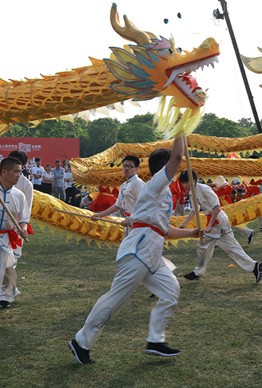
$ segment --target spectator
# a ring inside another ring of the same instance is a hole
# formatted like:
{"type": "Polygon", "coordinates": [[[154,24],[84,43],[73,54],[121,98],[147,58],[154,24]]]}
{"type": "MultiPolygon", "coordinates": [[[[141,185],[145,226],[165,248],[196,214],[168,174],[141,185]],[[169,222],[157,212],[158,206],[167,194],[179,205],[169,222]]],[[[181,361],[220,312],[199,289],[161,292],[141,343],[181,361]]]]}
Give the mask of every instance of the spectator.
{"type": "Polygon", "coordinates": [[[32,178],[33,188],[36,190],[41,191],[41,186],[42,178],[44,171],[43,165],[42,167],[41,164],[41,159],[37,157],[35,160],[36,165],[32,168],[32,178]]]}
{"type": "Polygon", "coordinates": [[[47,164],[42,178],[41,189],[42,192],[51,195],[53,190],[54,179],[54,175],[52,171],[52,167],[51,164],[47,164]]]}
{"type": "Polygon", "coordinates": [[[77,191],[78,191],[76,186],[74,185],[73,181],[73,177],[71,169],[71,166],[69,162],[67,162],[67,168],[65,171],[65,191],[66,197],[65,202],[73,206],[75,206],[76,202],[75,202],[77,191]]]}
{"type": "Polygon", "coordinates": [[[55,197],[61,199],[59,200],[65,201],[65,184],[64,180],[65,174],[65,170],[62,166],[61,168],[61,162],[60,160],[56,160],[55,163],[56,167],[52,169],[52,172],[54,176],[54,195],[55,197]]]}

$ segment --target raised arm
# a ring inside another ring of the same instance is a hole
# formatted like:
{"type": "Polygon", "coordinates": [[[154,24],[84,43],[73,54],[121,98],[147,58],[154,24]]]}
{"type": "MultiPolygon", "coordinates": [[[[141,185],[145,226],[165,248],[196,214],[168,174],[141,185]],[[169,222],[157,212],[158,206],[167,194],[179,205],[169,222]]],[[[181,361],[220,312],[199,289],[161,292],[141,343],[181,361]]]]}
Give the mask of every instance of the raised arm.
{"type": "Polygon", "coordinates": [[[169,179],[172,180],[176,173],[181,163],[184,153],[184,140],[183,136],[181,136],[174,140],[169,160],[166,166],[166,172],[169,179]]]}

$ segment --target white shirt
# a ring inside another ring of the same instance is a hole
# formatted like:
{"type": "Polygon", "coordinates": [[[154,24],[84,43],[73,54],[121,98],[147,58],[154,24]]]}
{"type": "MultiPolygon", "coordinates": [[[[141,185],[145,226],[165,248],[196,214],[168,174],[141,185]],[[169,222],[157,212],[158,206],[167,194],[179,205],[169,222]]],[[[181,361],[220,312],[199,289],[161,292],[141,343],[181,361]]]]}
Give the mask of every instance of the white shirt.
{"type": "MultiPolygon", "coordinates": [[[[141,222],[150,224],[160,229],[163,233],[168,233],[170,218],[172,214],[173,203],[171,190],[169,189],[170,181],[167,176],[165,166],[151,178],[151,180],[146,183],[142,189],[130,218],[131,225],[135,222],[141,222]]],[[[162,254],[164,243],[164,237],[147,227],[145,227],[132,229],[128,236],[121,243],[117,253],[117,260],[119,260],[125,256],[132,254],[136,256],[138,260],[142,261],[152,274],[154,273],[162,263],[162,254]]]]}
{"type": "Polygon", "coordinates": [[[32,169],[32,183],[34,184],[41,185],[42,177],[45,170],[44,170],[43,166],[38,166],[40,167],[34,166],[32,169]],[[40,175],[42,176],[39,178],[35,178],[34,176],[35,174],[40,175]]]}
{"type": "MultiPolygon", "coordinates": [[[[6,205],[18,223],[29,223],[30,218],[29,213],[28,207],[25,196],[20,190],[15,187],[5,191],[0,184],[0,195],[6,205]]],[[[9,242],[9,238],[8,233],[3,233],[5,234],[0,234],[0,255],[7,255],[7,266],[11,266],[15,264],[17,259],[21,254],[21,247],[17,247],[16,249],[12,249],[9,242]]],[[[7,214],[5,209],[0,205],[0,229],[5,230],[16,229],[12,222],[10,218],[7,214]]]]}
{"type": "Polygon", "coordinates": [[[52,183],[54,178],[54,176],[51,170],[49,173],[46,171],[44,171],[43,176],[44,177],[41,177],[46,179],[41,181],[45,183],[52,183]]]}
{"type": "Polygon", "coordinates": [[[65,189],[70,188],[73,186],[73,180],[72,182],[73,177],[72,173],[69,171],[65,171],[64,177],[65,181],[65,189]],[[67,182],[66,180],[71,180],[67,182]]]}
{"type": "Polygon", "coordinates": [[[24,193],[28,205],[28,209],[30,213],[29,216],[30,219],[33,200],[33,186],[30,180],[27,178],[22,174],[21,174],[17,184],[13,187],[15,187],[24,193]]]}
{"type": "MultiPolygon", "coordinates": [[[[217,195],[209,185],[196,183],[195,189],[197,200],[200,206],[201,211],[206,215],[210,214],[216,206],[220,207],[220,203],[219,199],[217,195]]],[[[222,235],[231,231],[231,226],[228,217],[224,211],[220,209],[220,211],[217,216],[218,224],[214,224],[211,229],[210,232],[205,234],[206,237],[219,239],[222,235]]],[[[194,205],[192,199],[191,198],[192,208],[195,212],[194,205]]],[[[190,198],[192,195],[190,191],[190,198]]]]}
{"type": "MultiPolygon", "coordinates": [[[[211,187],[205,184],[196,183],[195,187],[195,191],[198,203],[199,203],[201,211],[203,211],[205,215],[207,215],[212,212],[212,211],[216,206],[220,206],[220,202],[218,197],[211,187]]],[[[190,198],[192,206],[192,208],[195,212],[194,204],[192,198],[192,194],[190,191],[190,198]]]]}
{"type": "Polygon", "coordinates": [[[123,211],[124,215],[129,215],[131,214],[138,197],[145,183],[141,178],[140,179],[136,173],[120,186],[119,194],[117,199],[115,203],[116,206],[123,211]]]}

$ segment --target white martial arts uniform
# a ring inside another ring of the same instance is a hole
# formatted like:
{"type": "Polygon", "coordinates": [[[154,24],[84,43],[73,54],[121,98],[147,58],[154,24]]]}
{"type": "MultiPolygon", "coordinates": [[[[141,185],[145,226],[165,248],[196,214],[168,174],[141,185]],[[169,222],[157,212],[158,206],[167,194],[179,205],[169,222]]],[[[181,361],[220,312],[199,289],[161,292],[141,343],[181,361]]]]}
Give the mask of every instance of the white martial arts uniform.
{"type": "MultiPolygon", "coordinates": [[[[8,231],[15,231],[15,227],[7,214],[5,208],[4,210],[0,204],[0,300],[8,301],[10,303],[14,301],[15,297],[18,293],[16,287],[17,276],[14,267],[16,266],[17,260],[21,255],[22,242],[20,237],[18,237],[21,242],[21,246],[17,246],[16,248],[12,248],[8,231]]],[[[0,184],[0,194],[5,204],[6,204],[16,220],[20,223],[28,223],[30,218],[28,207],[25,196],[20,190],[15,187],[5,191],[0,184]]]]}
{"type": "Polygon", "coordinates": [[[76,333],[76,340],[81,348],[91,349],[95,342],[96,338],[104,324],[112,317],[133,294],[139,285],[143,284],[149,291],[158,297],[158,301],[152,311],[149,324],[147,342],[165,342],[165,330],[169,319],[172,315],[180,293],[180,286],[175,276],[165,264],[162,257],[164,242],[164,235],[168,232],[169,222],[173,207],[172,196],[169,186],[170,182],[164,168],[155,174],[150,181],[145,184],[139,196],[131,217],[132,230],[122,242],[117,253],[117,272],[109,291],[98,300],[87,318],[84,326],[76,333]],[[160,234],[148,227],[142,225],[149,224],[159,229],[160,234]]]}
{"type": "MultiPolygon", "coordinates": [[[[123,217],[130,216],[130,213],[131,214],[138,197],[145,183],[141,178],[139,178],[137,174],[135,174],[126,181],[120,186],[119,194],[117,199],[115,203],[115,206],[119,209],[123,217]]],[[[128,225],[125,229],[125,237],[130,232],[130,228],[128,225]]]]}
{"type": "MultiPolygon", "coordinates": [[[[212,258],[215,246],[219,246],[226,253],[241,267],[248,272],[253,272],[256,262],[251,257],[247,255],[241,246],[235,238],[230,225],[228,217],[224,211],[220,210],[217,217],[218,224],[214,224],[210,232],[205,234],[203,242],[198,241],[197,246],[198,265],[195,267],[194,272],[197,276],[202,276],[205,272],[207,268],[209,260],[212,258]]],[[[200,209],[208,216],[216,206],[220,206],[220,202],[218,197],[212,189],[208,185],[196,183],[195,189],[197,200],[200,206],[200,209]]],[[[192,208],[194,209],[192,198],[191,197],[192,208]]]]}
{"type": "Polygon", "coordinates": [[[33,198],[33,186],[32,182],[21,173],[17,184],[13,186],[15,187],[24,193],[28,207],[26,210],[28,210],[29,214],[29,219],[30,217],[32,208],[33,198]]]}
{"type": "MultiPolygon", "coordinates": [[[[24,193],[26,200],[28,206],[25,209],[26,213],[27,212],[26,216],[30,221],[33,198],[33,186],[32,182],[21,173],[18,182],[14,187],[15,187],[24,193]]],[[[16,264],[12,267],[9,267],[7,272],[5,276],[10,278],[11,279],[7,282],[7,284],[12,283],[12,284],[15,288],[15,296],[19,295],[22,293],[18,290],[17,285],[16,264]]],[[[2,288],[2,297],[5,293],[3,285],[2,288]]],[[[22,245],[24,241],[25,240],[22,240],[22,245]]],[[[19,258],[22,255],[20,254],[19,258]]]]}

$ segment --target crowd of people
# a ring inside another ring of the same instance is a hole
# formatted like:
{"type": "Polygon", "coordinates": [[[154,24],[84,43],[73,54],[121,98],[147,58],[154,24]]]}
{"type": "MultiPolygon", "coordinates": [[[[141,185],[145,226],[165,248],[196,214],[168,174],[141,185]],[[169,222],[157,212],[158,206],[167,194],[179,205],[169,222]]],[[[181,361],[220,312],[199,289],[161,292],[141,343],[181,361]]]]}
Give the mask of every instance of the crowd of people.
{"type": "MultiPolygon", "coordinates": [[[[50,195],[53,195],[63,201],[73,206],[81,207],[85,207],[81,202],[83,197],[87,195],[86,191],[82,191],[74,184],[73,179],[70,162],[66,160],[63,161],[63,164],[60,159],[55,160],[55,164],[54,168],[49,162],[44,168],[41,164],[41,158],[35,158],[35,164],[29,172],[26,168],[23,170],[23,174],[29,178],[32,182],[34,189],[50,195]]],[[[85,199],[85,205],[87,202],[85,199]]]]}

